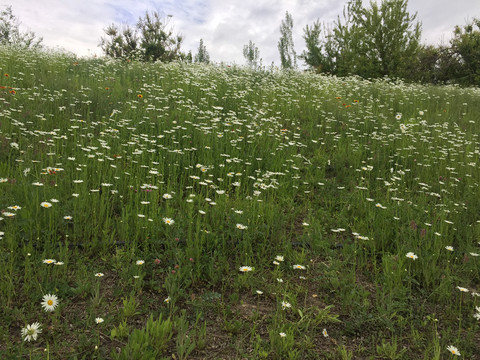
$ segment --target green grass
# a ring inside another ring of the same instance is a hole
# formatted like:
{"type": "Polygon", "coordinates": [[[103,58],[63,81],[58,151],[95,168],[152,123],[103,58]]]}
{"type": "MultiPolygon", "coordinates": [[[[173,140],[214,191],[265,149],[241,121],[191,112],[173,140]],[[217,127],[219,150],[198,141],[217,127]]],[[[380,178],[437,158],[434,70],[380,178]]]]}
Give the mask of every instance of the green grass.
{"type": "Polygon", "coordinates": [[[480,262],[480,142],[480,90],[451,86],[437,87],[316,75],[308,73],[256,72],[237,67],[127,63],[98,59],[81,60],[62,54],[26,52],[0,48],[0,232],[0,304],[0,358],[45,359],[243,359],[445,359],[455,356],[446,347],[456,346],[464,358],[477,359],[480,352],[479,322],[480,262]],[[42,325],[36,340],[24,341],[20,330],[37,321],[42,325]],[[56,294],[59,306],[49,313],[40,305],[45,294],[56,294]]]}

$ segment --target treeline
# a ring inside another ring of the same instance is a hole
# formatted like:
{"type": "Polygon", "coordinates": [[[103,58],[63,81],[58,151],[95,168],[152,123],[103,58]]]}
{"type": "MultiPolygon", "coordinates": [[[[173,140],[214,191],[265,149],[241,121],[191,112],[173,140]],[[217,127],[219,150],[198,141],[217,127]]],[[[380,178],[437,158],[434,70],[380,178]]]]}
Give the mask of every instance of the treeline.
{"type": "MultiPolygon", "coordinates": [[[[303,29],[305,48],[301,54],[297,55],[293,41],[293,28],[294,22],[292,16],[287,12],[280,25],[280,38],[277,43],[282,69],[297,69],[299,60],[312,71],[340,76],[358,75],[364,78],[378,78],[382,77],[399,78],[407,81],[438,84],[453,83],[464,85],[480,85],[480,20],[475,18],[464,26],[457,25],[453,30],[453,37],[447,45],[434,46],[421,44],[421,24],[417,19],[417,14],[410,14],[407,9],[408,0],[385,0],[364,6],[361,0],[349,0],[340,16],[331,24],[322,24],[319,19],[303,29]]],[[[170,17],[162,18],[157,12],[147,13],[133,25],[112,24],[105,28],[99,45],[106,56],[131,61],[181,61],[203,63],[210,63],[210,57],[203,39],[200,40],[196,55],[182,51],[183,36],[175,33],[170,23],[170,17]]],[[[26,47],[40,47],[41,41],[32,32],[24,33],[19,32],[19,22],[12,13],[11,6],[0,12],[0,44],[14,44],[26,47]]],[[[263,67],[258,47],[251,40],[242,49],[248,66],[256,69],[263,67]]]]}
{"type": "MultiPolygon", "coordinates": [[[[364,7],[361,0],[350,0],[344,8],[343,17],[339,17],[331,26],[322,26],[319,20],[303,29],[306,49],[299,57],[312,69],[318,72],[324,72],[340,76],[358,75],[364,78],[377,78],[381,77],[400,78],[413,82],[436,83],[456,83],[466,85],[480,85],[480,20],[476,19],[463,26],[456,26],[453,31],[453,37],[448,45],[433,46],[420,44],[421,24],[416,19],[417,14],[411,15],[407,9],[408,0],[384,0],[379,4],[373,2],[364,7]]],[[[289,68],[289,63],[282,63],[282,67],[289,68]]],[[[285,22],[290,17],[287,12],[285,22]]],[[[288,50],[281,48],[280,52],[288,50]]]]}

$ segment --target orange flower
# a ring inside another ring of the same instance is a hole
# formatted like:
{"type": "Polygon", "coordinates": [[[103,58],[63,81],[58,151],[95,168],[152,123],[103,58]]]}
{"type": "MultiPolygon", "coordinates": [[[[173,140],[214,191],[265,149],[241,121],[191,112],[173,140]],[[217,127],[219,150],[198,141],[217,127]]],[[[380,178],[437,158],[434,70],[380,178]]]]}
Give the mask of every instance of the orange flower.
{"type": "Polygon", "coordinates": [[[8,78],[9,76],[9,74],[5,73],[4,76],[8,78]]]}
{"type": "Polygon", "coordinates": [[[16,93],[16,91],[15,90],[11,90],[10,92],[9,90],[10,94],[15,95],[16,93]]]}
{"type": "Polygon", "coordinates": [[[142,94],[138,94],[137,96],[139,99],[143,98],[143,95],[142,94]]]}

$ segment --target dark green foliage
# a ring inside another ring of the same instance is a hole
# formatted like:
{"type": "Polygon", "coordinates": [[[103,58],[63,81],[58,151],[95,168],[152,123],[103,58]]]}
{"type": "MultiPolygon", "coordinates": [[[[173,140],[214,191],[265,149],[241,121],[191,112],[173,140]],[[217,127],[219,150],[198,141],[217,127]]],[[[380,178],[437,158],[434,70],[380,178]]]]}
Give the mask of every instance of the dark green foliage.
{"type": "Polygon", "coordinates": [[[150,62],[159,61],[166,62],[189,57],[179,51],[183,38],[181,35],[175,35],[172,29],[168,27],[168,20],[163,20],[156,11],[151,14],[147,12],[144,17],[140,17],[135,28],[125,25],[121,26],[113,24],[107,27],[104,31],[106,36],[101,38],[100,45],[105,55],[114,58],[119,58],[129,60],[135,59],[150,62]]]}
{"type": "Polygon", "coordinates": [[[321,72],[325,61],[324,57],[322,53],[321,40],[320,42],[321,26],[321,25],[318,19],[310,28],[308,24],[304,29],[304,35],[303,37],[306,43],[307,50],[303,52],[299,57],[304,60],[305,64],[309,66],[317,72],[321,72]]]}
{"type": "Polygon", "coordinates": [[[475,19],[470,23],[466,24],[463,28],[456,26],[454,32],[454,36],[451,42],[451,49],[453,57],[457,58],[460,64],[463,77],[459,79],[461,83],[480,85],[480,19],[475,19]]]}
{"type": "Polygon", "coordinates": [[[157,12],[150,14],[147,12],[144,17],[139,19],[137,26],[140,33],[140,46],[143,51],[143,60],[148,61],[158,61],[167,62],[178,59],[180,54],[180,48],[183,38],[181,35],[174,35],[172,30],[168,28],[168,20],[162,20],[157,12]]]}
{"type": "Polygon", "coordinates": [[[130,59],[131,60],[136,58],[140,55],[139,42],[138,36],[135,29],[127,25],[122,27],[111,23],[104,31],[107,37],[102,37],[100,45],[106,56],[114,58],[130,59]]]}
{"type": "Polygon", "coordinates": [[[413,81],[425,83],[442,84],[442,83],[455,82],[460,78],[464,77],[462,66],[458,57],[453,53],[451,48],[444,46],[435,47],[431,45],[429,46],[421,46],[418,51],[416,61],[412,62],[410,66],[410,70],[407,79],[413,81]]]}
{"type": "Polygon", "coordinates": [[[407,12],[407,0],[386,0],[379,4],[372,2],[369,7],[364,7],[361,0],[350,0],[344,10],[344,23],[338,18],[334,25],[333,31],[328,37],[328,44],[326,48],[329,57],[333,60],[335,65],[334,69],[337,74],[342,75],[355,74],[365,77],[382,77],[387,75],[393,77],[401,77],[405,75],[408,66],[415,58],[418,50],[421,31],[419,22],[415,22],[416,14],[412,16],[407,12]]]}

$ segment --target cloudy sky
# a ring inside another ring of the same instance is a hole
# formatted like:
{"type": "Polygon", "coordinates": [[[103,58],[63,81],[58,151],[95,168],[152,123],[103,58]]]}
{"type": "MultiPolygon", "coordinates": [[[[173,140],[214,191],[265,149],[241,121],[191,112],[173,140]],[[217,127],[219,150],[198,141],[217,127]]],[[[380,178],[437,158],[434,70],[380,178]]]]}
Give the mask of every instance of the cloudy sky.
{"type": "MultiPolygon", "coordinates": [[[[133,24],[148,11],[157,11],[166,17],[171,15],[170,22],[176,32],[184,35],[185,39],[182,49],[196,53],[200,38],[203,38],[212,61],[243,64],[244,60],[242,53],[243,46],[252,40],[259,49],[264,65],[279,64],[277,45],[280,35],[279,26],[287,11],[292,15],[294,23],[293,31],[295,47],[298,55],[304,50],[303,29],[306,24],[311,24],[318,18],[322,23],[331,24],[341,12],[347,0],[100,0],[0,0],[0,9],[12,4],[14,14],[22,21],[22,29],[28,29],[43,37],[45,46],[60,47],[82,56],[101,55],[101,51],[98,46],[104,28],[112,23],[122,23],[133,24]]],[[[455,25],[462,25],[476,17],[480,17],[480,0],[410,0],[408,6],[411,13],[418,13],[417,18],[422,24],[422,39],[423,43],[436,44],[448,41],[455,25]]]]}

